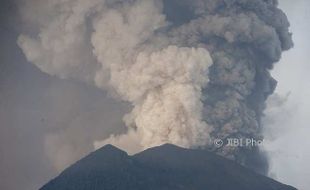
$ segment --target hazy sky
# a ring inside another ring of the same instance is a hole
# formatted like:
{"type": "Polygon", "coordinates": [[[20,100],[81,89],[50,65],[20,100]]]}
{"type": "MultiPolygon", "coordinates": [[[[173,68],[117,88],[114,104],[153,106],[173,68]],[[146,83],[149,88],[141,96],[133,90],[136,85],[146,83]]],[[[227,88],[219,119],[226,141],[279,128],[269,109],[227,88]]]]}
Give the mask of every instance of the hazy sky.
{"type": "MultiPolygon", "coordinates": [[[[7,190],[14,190],[18,189],[29,190],[37,189],[66,166],[93,150],[93,140],[101,140],[109,136],[112,132],[119,133],[125,130],[121,118],[129,106],[108,97],[104,92],[80,83],[61,80],[44,74],[25,60],[24,56],[16,43],[16,39],[22,27],[12,0],[2,0],[0,8],[0,129],[0,189],[7,190]]],[[[310,90],[309,85],[310,75],[306,72],[310,71],[310,65],[308,61],[310,47],[309,43],[310,15],[310,2],[306,0],[280,0],[280,5],[287,14],[291,22],[295,47],[284,54],[281,62],[277,64],[272,75],[279,81],[277,91],[283,98],[290,92],[286,102],[278,106],[270,105],[266,112],[271,114],[266,120],[266,134],[269,143],[265,146],[271,161],[271,176],[285,183],[291,184],[304,190],[310,186],[310,168],[309,133],[308,117],[310,116],[310,90]]]]}
{"type": "Polygon", "coordinates": [[[61,170],[88,153],[93,150],[93,143],[94,139],[101,140],[108,137],[111,132],[117,133],[125,130],[125,128],[121,120],[126,108],[119,102],[107,97],[105,93],[95,88],[79,83],[57,79],[56,77],[51,77],[43,73],[33,65],[27,62],[16,42],[17,37],[22,27],[16,9],[13,5],[13,1],[8,0],[6,1],[1,1],[0,11],[1,17],[0,34],[1,40],[0,47],[0,95],[0,189],[5,190],[16,190],[18,189],[29,190],[37,189],[57,174],[61,170]]]}
{"type": "MultiPolygon", "coordinates": [[[[290,184],[303,190],[309,189],[310,185],[310,166],[309,162],[310,158],[310,140],[309,136],[310,132],[309,118],[310,114],[310,84],[309,86],[310,76],[309,74],[310,68],[309,58],[310,46],[309,32],[310,28],[310,1],[306,0],[280,0],[280,6],[286,13],[291,23],[291,30],[293,33],[293,38],[295,45],[293,49],[283,54],[282,60],[277,64],[272,73],[274,77],[278,80],[278,85],[275,93],[287,99],[283,104],[278,106],[270,105],[266,111],[267,119],[273,121],[266,123],[265,129],[268,140],[265,147],[269,153],[271,165],[270,175],[274,177],[282,182],[290,184]]],[[[272,99],[269,103],[273,104],[272,99]]]]}

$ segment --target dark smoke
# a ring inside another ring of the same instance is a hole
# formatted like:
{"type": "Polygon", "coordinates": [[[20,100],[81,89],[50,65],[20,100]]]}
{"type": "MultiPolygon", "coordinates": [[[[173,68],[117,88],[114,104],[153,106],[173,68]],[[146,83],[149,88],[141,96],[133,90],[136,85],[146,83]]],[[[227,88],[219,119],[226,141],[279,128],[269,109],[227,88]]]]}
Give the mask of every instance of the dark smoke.
{"type": "Polygon", "coordinates": [[[101,89],[108,90],[118,98],[130,102],[133,106],[133,110],[123,118],[129,128],[128,134],[118,137],[113,136],[102,143],[116,143],[129,145],[133,141],[137,150],[164,143],[172,143],[187,147],[207,147],[228,158],[232,159],[261,173],[265,173],[268,168],[266,160],[257,147],[235,147],[224,146],[218,149],[212,145],[212,139],[244,138],[263,139],[261,119],[267,97],[273,93],[277,82],[270,74],[273,64],[281,58],[282,51],[287,50],[293,46],[288,21],[284,13],[277,8],[278,2],[274,0],[169,0],[160,1],[134,0],[129,1],[109,0],[103,1],[97,0],[81,1],[77,0],[59,1],[49,1],[48,7],[34,0],[29,3],[42,7],[44,18],[31,18],[31,11],[27,14],[38,29],[38,33],[34,38],[29,35],[20,35],[18,42],[28,60],[45,72],[63,78],[74,78],[92,83],[101,89]],[[209,52],[213,61],[209,59],[209,52]]]}
{"type": "MultiPolygon", "coordinates": [[[[293,45],[291,34],[288,29],[289,23],[286,16],[281,10],[277,8],[278,4],[277,0],[198,0],[194,1],[178,0],[166,0],[166,8],[168,19],[175,25],[169,31],[170,38],[181,35],[183,43],[189,46],[196,44],[203,43],[210,52],[214,63],[210,70],[210,81],[208,86],[204,91],[204,117],[207,123],[215,126],[211,136],[219,139],[233,138],[246,139],[244,138],[263,139],[262,132],[261,119],[265,106],[265,102],[268,96],[272,94],[276,86],[277,82],[270,74],[273,64],[280,59],[282,51],[290,49],[293,45]],[[176,5],[179,7],[174,15],[169,10],[176,5]],[[186,14],[182,14],[185,10],[186,14]]],[[[220,154],[237,161],[262,173],[266,173],[268,168],[267,160],[263,154],[255,147],[233,148],[225,146],[216,150],[220,154]]]]}

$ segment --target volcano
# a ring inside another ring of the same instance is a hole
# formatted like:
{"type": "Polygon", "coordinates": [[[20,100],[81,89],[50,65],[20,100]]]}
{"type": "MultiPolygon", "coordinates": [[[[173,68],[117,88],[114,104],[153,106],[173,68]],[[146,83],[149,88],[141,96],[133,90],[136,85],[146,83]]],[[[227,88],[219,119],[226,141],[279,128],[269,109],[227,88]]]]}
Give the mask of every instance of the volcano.
{"type": "Polygon", "coordinates": [[[57,177],[42,187],[41,190],[184,190],[266,190],[295,190],[295,188],[280,183],[274,180],[254,172],[232,161],[205,150],[189,149],[182,148],[168,144],[152,148],[132,156],[130,156],[125,152],[111,145],[107,145],[88,155],[65,170],[57,177]]]}

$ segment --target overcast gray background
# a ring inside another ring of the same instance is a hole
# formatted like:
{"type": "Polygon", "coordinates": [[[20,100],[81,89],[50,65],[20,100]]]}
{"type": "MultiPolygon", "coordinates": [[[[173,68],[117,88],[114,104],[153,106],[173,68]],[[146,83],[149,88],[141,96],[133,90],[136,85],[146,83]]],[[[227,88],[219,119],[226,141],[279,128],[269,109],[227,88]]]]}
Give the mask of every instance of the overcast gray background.
{"type": "MultiPolygon", "coordinates": [[[[0,8],[0,132],[0,189],[7,190],[16,190],[20,189],[27,190],[37,189],[69,164],[90,152],[93,148],[92,144],[94,140],[102,140],[112,133],[119,133],[125,130],[120,118],[128,107],[123,103],[117,102],[98,89],[71,81],[65,81],[46,75],[26,61],[21,51],[17,46],[16,39],[19,33],[26,28],[19,19],[13,0],[2,0],[0,8]]],[[[286,12],[292,25],[291,29],[294,33],[295,48],[284,54],[282,61],[276,65],[273,75],[279,82],[277,93],[283,97],[290,91],[290,95],[284,103],[275,107],[271,102],[267,112],[271,114],[266,120],[266,134],[269,143],[265,147],[271,161],[271,176],[283,182],[297,186],[304,190],[310,187],[310,172],[309,130],[308,123],[310,103],[309,73],[310,67],[308,62],[309,54],[310,2],[306,0],[280,0],[280,5],[286,12]]]]}

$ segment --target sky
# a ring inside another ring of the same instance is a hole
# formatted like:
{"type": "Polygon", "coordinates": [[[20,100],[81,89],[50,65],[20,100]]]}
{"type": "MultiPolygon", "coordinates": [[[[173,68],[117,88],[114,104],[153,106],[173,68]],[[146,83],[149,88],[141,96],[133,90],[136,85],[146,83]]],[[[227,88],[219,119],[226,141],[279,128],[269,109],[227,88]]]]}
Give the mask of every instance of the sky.
{"type": "Polygon", "coordinates": [[[21,189],[28,190],[37,189],[56,175],[68,165],[73,163],[93,150],[93,139],[101,140],[108,137],[111,132],[120,133],[124,131],[125,127],[120,118],[127,111],[127,106],[108,97],[105,92],[84,84],[71,81],[67,81],[46,75],[30,63],[27,62],[22,52],[18,47],[16,41],[21,29],[21,22],[18,17],[16,8],[12,5],[12,1],[9,0],[5,1],[1,1],[0,12],[1,16],[0,39],[0,128],[0,189],[11,190],[21,189]]]}
{"type": "MultiPolygon", "coordinates": [[[[0,35],[1,39],[0,50],[0,189],[11,190],[21,189],[28,190],[37,189],[50,179],[58,174],[61,170],[88,153],[93,150],[93,141],[105,139],[112,133],[121,133],[125,131],[125,127],[120,118],[126,113],[130,106],[125,103],[115,100],[102,91],[90,86],[70,80],[65,81],[43,73],[33,65],[27,62],[22,52],[15,42],[21,30],[27,30],[18,16],[17,11],[10,0],[2,0],[0,10],[0,35]]],[[[308,73],[310,66],[308,62],[310,17],[310,2],[306,0],[280,0],[280,6],[288,16],[291,23],[295,47],[284,54],[281,61],[275,67],[272,74],[278,81],[278,86],[276,90],[277,97],[270,98],[264,121],[266,141],[264,149],[267,153],[271,163],[270,176],[284,183],[290,184],[305,190],[310,186],[310,165],[309,136],[308,118],[310,114],[310,90],[309,85],[310,77],[308,73]]]]}
{"type": "Polygon", "coordinates": [[[310,189],[310,166],[309,162],[310,158],[309,118],[310,114],[310,90],[309,86],[310,76],[308,73],[310,69],[309,59],[310,45],[309,35],[310,23],[310,2],[306,0],[298,0],[294,1],[286,0],[280,0],[280,6],[288,16],[291,24],[291,31],[293,32],[294,48],[284,53],[281,61],[277,64],[272,72],[273,77],[279,82],[276,91],[277,97],[273,97],[269,99],[269,106],[265,112],[266,116],[264,126],[266,138],[265,148],[270,159],[271,168],[270,169],[270,176],[282,182],[293,185],[302,190],[310,189]],[[278,98],[278,104],[273,100],[278,98]],[[279,101],[278,97],[282,98],[282,101],[279,101]]]}

